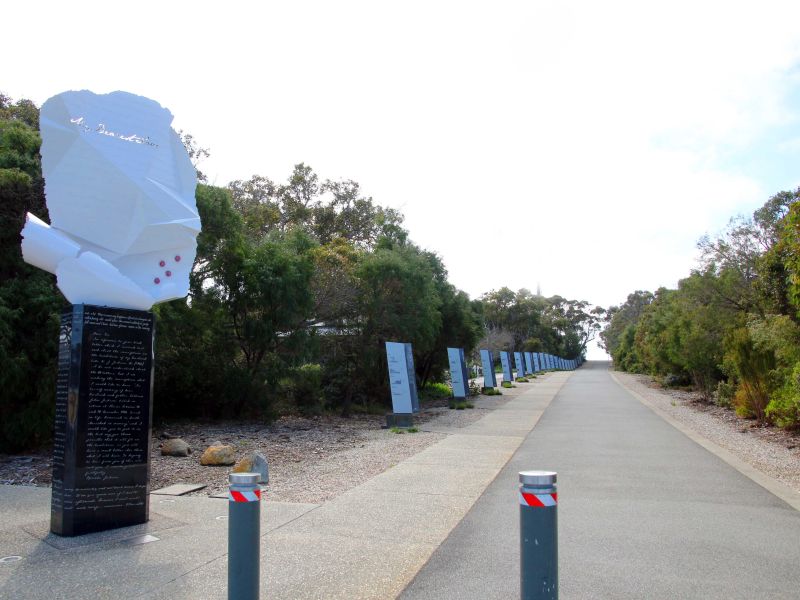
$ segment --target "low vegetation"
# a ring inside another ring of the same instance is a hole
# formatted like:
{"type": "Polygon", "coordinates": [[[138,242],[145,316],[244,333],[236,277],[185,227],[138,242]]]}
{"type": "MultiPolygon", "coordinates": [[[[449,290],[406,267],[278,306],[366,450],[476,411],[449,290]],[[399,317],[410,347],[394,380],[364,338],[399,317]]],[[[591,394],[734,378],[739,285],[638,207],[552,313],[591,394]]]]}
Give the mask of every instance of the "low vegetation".
{"type": "Polygon", "coordinates": [[[452,391],[448,384],[436,382],[429,382],[421,389],[420,396],[422,400],[436,400],[447,399],[452,396],[452,391]]]}

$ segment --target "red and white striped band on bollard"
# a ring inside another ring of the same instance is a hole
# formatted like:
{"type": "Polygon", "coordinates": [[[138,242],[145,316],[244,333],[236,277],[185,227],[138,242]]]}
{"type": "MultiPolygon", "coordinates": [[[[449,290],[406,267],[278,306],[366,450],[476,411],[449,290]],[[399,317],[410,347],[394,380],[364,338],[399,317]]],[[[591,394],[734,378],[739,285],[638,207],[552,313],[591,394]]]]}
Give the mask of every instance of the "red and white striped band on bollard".
{"type": "Polygon", "coordinates": [[[525,505],[533,507],[549,507],[556,506],[558,502],[558,493],[536,494],[519,491],[519,501],[521,505],[525,505]]]}
{"type": "Polygon", "coordinates": [[[520,471],[518,492],[520,521],[520,600],[558,600],[558,548],[557,515],[558,510],[557,473],[552,471],[520,471]]]}
{"type": "Polygon", "coordinates": [[[260,525],[261,489],[258,483],[260,479],[260,473],[229,473],[228,530],[228,600],[258,600],[260,592],[260,525]]]}
{"type": "Polygon", "coordinates": [[[229,501],[234,502],[255,502],[261,500],[261,489],[257,489],[253,491],[241,491],[229,490],[229,501]]]}

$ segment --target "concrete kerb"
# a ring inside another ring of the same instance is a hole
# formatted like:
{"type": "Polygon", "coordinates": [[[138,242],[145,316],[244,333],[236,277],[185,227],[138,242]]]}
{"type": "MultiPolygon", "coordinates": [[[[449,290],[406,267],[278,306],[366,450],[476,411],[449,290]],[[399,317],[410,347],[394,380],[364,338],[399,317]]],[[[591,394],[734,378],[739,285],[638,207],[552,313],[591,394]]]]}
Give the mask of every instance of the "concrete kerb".
{"type": "Polygon", "coordinates": [[[608,371],[612,378],[620,387],[651,410],[657,415],[696,443],[777,497],[796,510],[800,512],[800,494],[780,481],[758,470],[726,449],[703,436],[694,430],[688,427],[652,403],[643,396],[626,385],[613,371],[608,371]]]}

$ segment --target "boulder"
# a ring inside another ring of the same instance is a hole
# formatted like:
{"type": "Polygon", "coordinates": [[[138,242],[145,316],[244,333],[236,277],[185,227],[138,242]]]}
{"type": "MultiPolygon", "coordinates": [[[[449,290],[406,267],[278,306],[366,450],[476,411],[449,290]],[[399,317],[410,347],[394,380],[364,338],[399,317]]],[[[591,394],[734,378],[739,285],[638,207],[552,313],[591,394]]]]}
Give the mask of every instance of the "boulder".
{"type": "Polygon", "coordinates": [[[161,454],[167,456],[174,456],[183,457],[188,456],[191,452],[190,446],[183,440],[179,438],[171,438],[164,441],[161,446],[161,454]]]}
{"type": "Polygon", "coordinates": [[[233,446],[221,445],[211,445],[203,453],[200,459],[200,464],[207,466],[227,466],[235,464],[235,452],[233,446]]]}
{"type": "Polygon", "coordinates": [[[234,473],[260,473],[260,478],[259,483],[266,484],[269,482],[268,462],[266,458],[261,453],[255,452],[250,455],[240,460],[235,466],[233,470],[234,473]]]}

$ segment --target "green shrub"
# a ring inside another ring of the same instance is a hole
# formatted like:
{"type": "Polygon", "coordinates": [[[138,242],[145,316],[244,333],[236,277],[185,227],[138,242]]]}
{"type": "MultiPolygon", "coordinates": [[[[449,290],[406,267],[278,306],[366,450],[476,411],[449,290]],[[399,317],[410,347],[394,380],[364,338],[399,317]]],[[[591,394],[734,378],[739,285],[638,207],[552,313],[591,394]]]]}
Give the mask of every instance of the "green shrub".
{"type": "Polygon", "coordinates": [[[450,387],[443,383],[438,383],[428,382],[422,389],[420,395],[423,400],[436,400],[449,398],[453,395],[450,387]]]}
{"type": "Polygon", "coordinates": [[[483,387],[481,393],[484,395],[489,396],[493,396],[502,395],[501,391],[495,388],[491,387],[483,387]]]}
{"type": "Polygon", "coordinates": [[[725,341],[726,349],[725,360],[728,370],[735,374],[738,384],[733,400],[736,412],[740,416],[748,418],[756,418],[760,423],[767,419],[765,410],[769,402],[769,373],[775,366],[774,353],[756,347],[747,328],[739,328],[729,333],[725,341]]]}
{"type": "Polygon", "coordinates": [[[781,388],[774,392],[765,411],[768,418],[774,422],[778,426],[789,429],[797,429],[800,425],[800,361],[795,366],[791,375],[781,388]]]}
{"type": "Polygon", "coordinates": [[[719,381],[714,394],[714,401],[717,405],[728,408],[732,407],[734,397],[736,390],[736,383],[725,381],[719,381]]]}
{"type": "Polygon", "coordinates": [[[0,452],[15,452],[44,445],[52,438],[56,379],[56,362],[59,334],[59,313],[62,301],[56,294],[47,274],[43,272],[27,277],[0,283],[0,390],[0,452]]]}
{"type": "Polygon", "coordinates": [[[521,383],[526,383],[530,381],[527,378],[523,377],[519,377],[515,379],[515,381],[521,383]]]}
{"type": "Polygon", "coordinates": [[[500,385],[504,388],[511,388],[515,387],[511,382],[507,381],[503,381],[500,385]]]}
{"type": "Polygon", "coordinates": [[[784,315],[768,315],[764,317],[751,317],[748,322],[748,328],[756,349],[762,352],[769,352],[774,358],[774,367],[768,372],[769,402],[765,410],[766,417],[780,427],[794,430],[800,426],[800,326],[784,315]]]}
{"type": "Polygon", "coordinates": [[[304,364],[294,370],[291,376],[283,380],[284,390],[291,399],[297,410],[303,414],[319,414],[323,411],[322,368],[319,364],[304,364]]]}

